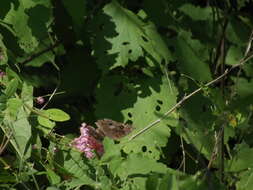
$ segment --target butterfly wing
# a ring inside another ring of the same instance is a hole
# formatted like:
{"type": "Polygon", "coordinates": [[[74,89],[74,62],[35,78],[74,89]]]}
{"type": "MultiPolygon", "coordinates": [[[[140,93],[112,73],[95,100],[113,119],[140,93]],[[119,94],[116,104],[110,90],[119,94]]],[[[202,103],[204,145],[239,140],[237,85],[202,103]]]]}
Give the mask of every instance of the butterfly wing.
{"type": "Polygon", "coordinates": [[[116,140],[121,138],[127,135],[132,131],[133,127],[131,125],[127,124],[125,124],[108,119],[101,119],[103,120],[99,120],[96,122],[95,123],[97,126],[98,127],[97,130],[98,133],[116,140]]]}

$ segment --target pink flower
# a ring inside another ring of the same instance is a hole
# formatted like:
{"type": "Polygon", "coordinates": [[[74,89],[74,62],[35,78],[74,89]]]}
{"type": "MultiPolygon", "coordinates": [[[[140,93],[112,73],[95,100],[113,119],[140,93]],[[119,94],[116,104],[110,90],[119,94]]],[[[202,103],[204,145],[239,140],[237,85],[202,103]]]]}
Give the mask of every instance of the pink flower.
{"type": "Polygon", "coordinates": [[[94,134],[94,130],[96,130],[91,126],[87,125],[86,123],[82,123],[80,129],[80,133],[82,134],[77,138],[74,139],[71,144],[74,147],[85,154],[86,157],[90,159],[96,156],[95,151],[99,156],[103,155],[104,151],[104,148],[102,142],[94,137],[92,134],[94,134]]]}
{"type": "Polygon", "coordinates": [[[6,73],[0,70],[0,76],[1,78],[6,75],[6,73]]]}
{"type": "Polygon", "coordinates": [[[40,105],[44,103],[45,101],[46,100],[42,97],[40,96],[36,98],[36,99],[37,104],[41,104],[40,105]]]}

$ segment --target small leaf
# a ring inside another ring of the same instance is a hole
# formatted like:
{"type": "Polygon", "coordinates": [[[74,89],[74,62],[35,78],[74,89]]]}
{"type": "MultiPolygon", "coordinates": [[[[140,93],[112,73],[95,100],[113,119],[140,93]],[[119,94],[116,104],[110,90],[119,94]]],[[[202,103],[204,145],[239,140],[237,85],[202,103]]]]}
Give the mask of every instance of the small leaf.
{"type": "Polygon", "coordinates": [[[16,120],[16,118],[18,114],[18,112],[23,104],[22,105],[22,100],[17,98],[10,98],[9,100],[8,98],[7,105],[7,110],[6,108],[5,113],[8,119],[9,118],[11,120],[16,120]]]}
{"type": "Polygon", "coordinates": [[[53,122],[46,118],[41,116],[38,116],[38,120],[39,124],[50,129],[50,130],[55,126],[55,122],[53,122]]]}
{"type": "Polygon", "coordinates": [[[46,168],[47,172],[47,174],[48,178],[51,183],[52,184],[56,184],[60,183],[60,178],[54,171],[49,168],[46,168]]]}
{"type": "MultiPolygon", "coordinates": [[[[7,126],[13,130],[12,135],[13,137],[10,141],[13,146],[15,150],[19,156],[21,158],[24,160],[29,158],[31,154],[31,141],[30,141],[32,134],[31,130],[31,126],[28,120],[29,115],[27,113],[24,109],[24,107],[20,107],[20,105],[17,112],[17,116],[16,120],[5,118],[4,125],[7,126]]],[[[15,100],[14,102],[18,102],[19,101],[15,100]]],[[[20,103],[17,103],[17,104],[18,105],[20,103]]]]}
{"type": "Polygon", "coordinates": [[[18,83],[19,84],[17,79],[15,78],[13,79],[9,82],[5,91],[5,93],[8,98],[12,96],[16,91],[18,87],[18,83]]]}
{"type": "Polygon", "coordinates": [[[58,122],[66,121],[70,119],[70,116],[66,113],[63,111],[59,109],[52,108],[52,109],[45,110],[46,115],[50,118],[49,119],[53,120],[54,121],[60,121],[58,122]]]}
{"type": "Polygon", "coordinates": [[[226,171],[235,172],[244,170],[248,168],[252,168],[253,166],[252,160],[253,158],[253,149],[249,147],[249,145],[244,142],[243,142],[240,144],[236,145],[235,150],[235,154],[233,155],[233,159],[228,161],[227,168],[228,170],[226,171]]]}
{"type": "Polygon", "coordinates": [[[185,4],[178,9],[183,12],[185,14],[192,18],[194,20],[207,20],[211,18],[212,18],[212,9],[211,7],[207,7],[203,8],[199,7],[189,4],[185,4]]]}

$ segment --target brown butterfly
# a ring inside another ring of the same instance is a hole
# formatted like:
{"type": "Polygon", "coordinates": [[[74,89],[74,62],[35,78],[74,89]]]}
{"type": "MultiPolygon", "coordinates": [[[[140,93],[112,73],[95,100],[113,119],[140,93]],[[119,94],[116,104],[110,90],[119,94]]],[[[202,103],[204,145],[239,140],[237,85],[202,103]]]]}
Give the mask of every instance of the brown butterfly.
{"type": "Polygon", "coordinates": [[[102,137],[102,138],[106,136],[115,140],[117,140],[129,134],[133,129],[133,128],[131,125],[122,123],[108,119],[101,119],[103,120],[99,120],[96,122],[95,123],[97,127],[96,131],[98,135],[102,137]]]}

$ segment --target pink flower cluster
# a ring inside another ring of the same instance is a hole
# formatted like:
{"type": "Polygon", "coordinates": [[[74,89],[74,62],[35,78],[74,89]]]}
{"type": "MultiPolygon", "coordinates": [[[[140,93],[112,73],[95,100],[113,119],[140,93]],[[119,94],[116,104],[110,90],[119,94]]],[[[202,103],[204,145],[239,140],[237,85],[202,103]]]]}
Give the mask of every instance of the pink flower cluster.
{"type": "Polygon", "coordinates": [[[92,136],[91,126],[89,126],[85,123],[82,123],[80,130],[81,135],[77,138],[76,138],[72,141],[71,145],[76,148],[80,151],[84,153],[86,157],[90,159],[94,157],[96,155],[94,151],[100,156],[102,156],[104,152],[104,148],[102,142],[94,137],[95,136],[92,136]]]}

